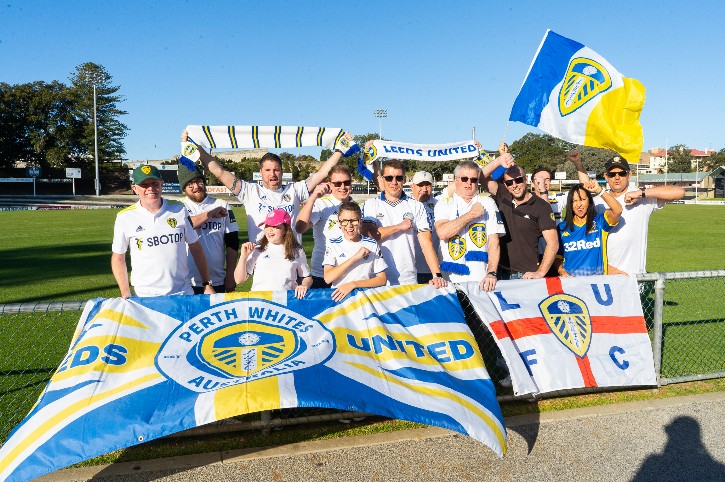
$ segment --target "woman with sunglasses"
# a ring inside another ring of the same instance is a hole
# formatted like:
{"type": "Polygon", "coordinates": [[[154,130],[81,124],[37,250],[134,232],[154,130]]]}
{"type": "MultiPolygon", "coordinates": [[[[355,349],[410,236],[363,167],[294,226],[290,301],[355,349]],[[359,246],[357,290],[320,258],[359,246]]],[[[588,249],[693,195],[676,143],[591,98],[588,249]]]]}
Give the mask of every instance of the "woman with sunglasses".
{"type": "Polygon", "coordinates": [[[565,215],[565,219],[558,226],[560,248],[556,263],[557,271],[560,276],[579,276],[600,275],[608,273],[607,254],[607,240],[609,232],[618,224],[622,211],[622,206],[609,191],[605,191],[595,180],[588,180],[585,184],[575,184],[569,191],[565,215]],[[601,213],[596,213],[592,194],[601,196],[602,200],[607,204],[609,209],[601,213]]]}
{"type": "Polygon", "coordinates": [[[338,224],[343,236],[337,237],[331,237],[327,238],[324,260],[324,279],[326,283],[330,283],[335,290],[332,294],[332,299],[338,302],[343,300],[353,289],[383,286],[387,280],[385,272],[387,265],[382,256],[377,243],[373,238],[363,237],[360,232],[360,226],[362,215],[359,205],[353,202],[348,202],[341,205],[338,212],[338,224]]]}

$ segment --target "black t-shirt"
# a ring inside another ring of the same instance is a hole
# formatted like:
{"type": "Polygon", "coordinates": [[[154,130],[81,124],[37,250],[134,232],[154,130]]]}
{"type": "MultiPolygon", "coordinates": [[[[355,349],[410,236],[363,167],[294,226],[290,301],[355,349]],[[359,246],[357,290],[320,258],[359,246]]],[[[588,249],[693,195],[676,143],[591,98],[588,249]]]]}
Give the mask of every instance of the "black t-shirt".
{"type": "Polygon", "coordinates": [[[500,237],[501,253],[500,265],[510,271],[519,272],[532,272],[538,270],[538,241],[543,231],[556,228],[553,212],[548,202],[533,194],[528,201],[515,205],[511,194],[501,182],[499,184],[495,198],[503,218],[506,229],[506,236],[500,237]]]}

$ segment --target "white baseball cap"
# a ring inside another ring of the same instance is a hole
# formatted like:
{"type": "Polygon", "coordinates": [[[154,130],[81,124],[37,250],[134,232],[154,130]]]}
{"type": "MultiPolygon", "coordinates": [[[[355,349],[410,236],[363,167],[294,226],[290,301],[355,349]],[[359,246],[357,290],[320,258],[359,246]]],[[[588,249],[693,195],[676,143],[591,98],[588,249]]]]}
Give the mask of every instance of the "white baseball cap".
{"type": "Polygon", "coordinates": [[[414,174],[411,183],[418,185],[424,182],[428,182],[432,185],[434,181],[432,176],[429,172],[423,171],[419,171],[414,174]]]}

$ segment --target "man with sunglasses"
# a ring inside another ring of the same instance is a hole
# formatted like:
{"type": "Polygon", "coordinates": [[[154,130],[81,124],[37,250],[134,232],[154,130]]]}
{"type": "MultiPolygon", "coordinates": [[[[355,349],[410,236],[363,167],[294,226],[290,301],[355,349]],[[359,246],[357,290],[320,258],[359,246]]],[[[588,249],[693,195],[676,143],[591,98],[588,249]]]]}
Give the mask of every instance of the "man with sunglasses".
{"type": "Polygon", "coordinates": [[[389,285],[417,284],[417,274],[415,249],[416,239],[420,246],[433,277],[429,283],[438,288],[448,285],[441,275],[439,261],[432,243],[431,230],[424,206],[418,201],[406,195],[402,190],[406,179],[404,166],[400,160],[389,160],[384,163],[380,178],[383,189],[380,196],[366,200],[362,209],[363,219],[362,234],[373,238],[380,244],[383,257],[387,265],[386,274],[389,285]]]}
{"type": "MultiPolygon", "coordinates": [[[[414,174],[410,185],[413,198],[422,203],[426,211],[428,219],[429,225],[433,228],[434,224],[434,209],[439,199],[432,196],[433,176],[429,172],[423,171],[419,171],[414,174]]],[[[416,253],[416,258],[417,280],[418,284],[427,284],[433,277],[424,255],[418,242],[415,243],[416,253]]],[[[440,247],[439,246],[440,242],[435,230],[431,229],[431,236],[433,245],[439,260],[441,259],[440,247]]]]}
{"type": "Polygon", "coordinates": [[[462,161],[454,170],[455,193],[439,201],[435,208],[435,228],[441,240],[442,259],[441,270],[448,275],[449,281],[459,283],[471,281],[477,282],[482,290],[491,291],[495,288],[498,275],[497,271],[499,260],[499,235],[505,234],[503,223],[496,205],[489,195],[478,193],[478,185],[481,169],[475,161],[462,161]]]}
{"type": "Polygon", "coordinates": [[[525,171],[522,167],[514,165],[513,158],[508,152],[508,146],[502,142],[499,148],[501,155],[483,168],[484,176],[489,176],[499,165],[508,168],[499,181],[488,180],[489,191],[493,194],[504,221],[506,235],[501,237],[501,279],[539,279],[545,277],[554,262],[559,245],[554,214],[548,202],[532,194],[528,188],[525,171]],[[542,236],[546,244],[540,263],[538,249],[539,240],[542,236]]]}
{"type": "MultiPolygon", "coordinates": [[[[239,246],[238,228],[235,217],[227,202],[208,195],[203,172],[194,165],[180,163],[177,172],[180,187],[185,196],[182,201],[189,215],[194,229],[197,233],[207,259],[209,273],[214,289],[218,293],[233,292],[236,286],[234,278],[234,272],[237,262],[239,246]]],[[[202,294],[204,290],[203,281],[190,253],[189,256],[189,270],[191,277],[191,284],[195,294],[202,294]]]]}
{"type": "MultiPolygon", "coordinates": [[[[623,273],[634,275],[646,272],[646,257],[649,219],[652,213],[664,207],[665,203],[682,199],[685,193],[684,188],[670,185],[647,188],[635,188],[630,190],[631,169],[628,162],[623,158],[616,156],[605,163],[605,177],[610,191],[623,208],[619,224],[613,228],[608,237],[607,254],[610,274],[623,273]]],[[[579,151],[571,151],[567,158],[576,166],[581,183],[590,179],[583,165],[579,151]]],[[[606,205],[598,195],[595,199],[595,207],[598,213],[606,210],[606,205]]]]}
{"type": "Polygon", "coordinates": [[[301,208],[294,228],[301,235],[312,226],[314,243],[310,266],[313,280],[312,288],[330,288],[331,284],[325,283],[323,263],[326,246],[326,237],[331,231],[338,227],[338,210],[341,204],[352,201],[351,196],[352,177],[348,167],[343,164],[338,164],[330,170],[329,182],[320,184],[314,189],[309,198],[301,208]]]}

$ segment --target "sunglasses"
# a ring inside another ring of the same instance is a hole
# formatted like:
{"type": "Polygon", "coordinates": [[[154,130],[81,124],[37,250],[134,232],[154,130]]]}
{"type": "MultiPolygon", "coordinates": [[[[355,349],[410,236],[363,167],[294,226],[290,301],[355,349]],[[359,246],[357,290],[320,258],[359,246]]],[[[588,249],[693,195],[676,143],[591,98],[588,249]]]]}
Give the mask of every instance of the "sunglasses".
{"type": "Polygon", "coordinates": [[[404,175],[399,175],[395,176],[391,175],[386,175],[388,176],[382,176],[385,181],[387,182],[391,182],[395,179],[398,182],[402,182],[406,179],[404,175]]]}
{"type": "Polygon", "coordinates": [[[504,184],[509,187],[515,184],[519,184],[524,183],[525,180],[523,176],[520,176],[515,178],[507,180],[504,180],[504,184]]]}
{"type": "Polygon", "coordinates": [[[351,186],[352,181],[350,180],[344,180],[346,181],[341,181],[329,182],[335,187],[339,187],[343,185],[346,186],[351,186]]]}
{"type": "Polygon", "coordinates": [[[468,183],[469,181],[474,184],[477,184],[479,179],[476,177],[472,177],[460,176],[459,179],[464,183],[468,183]]]}
{"type": "Polygon", "coordinates": [[[627,176],[628,172],[626,171],[611,171],[607,173],[606,172],[606,176],[610,178],[621,177],[623,178],[627,176]]]}
{"type": "Polygon", "coordinates": [[[342,226],[348,226],[350,223],[353,227],[354,226],[358,225],[360,222],[360,218],[355,218],[357,219],[339,219],[338,221],[341,227],[342,226]]]}

